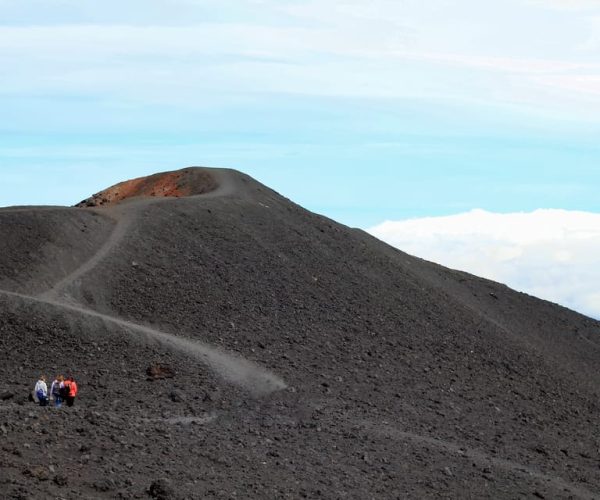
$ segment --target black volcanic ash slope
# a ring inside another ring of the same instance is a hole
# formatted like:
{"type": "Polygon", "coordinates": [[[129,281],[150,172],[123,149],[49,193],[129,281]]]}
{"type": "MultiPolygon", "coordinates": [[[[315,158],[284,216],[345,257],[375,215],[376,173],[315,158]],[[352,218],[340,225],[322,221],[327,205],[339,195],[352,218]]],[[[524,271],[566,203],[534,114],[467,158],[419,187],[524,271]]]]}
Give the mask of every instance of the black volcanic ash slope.
{"type": "Polygon", "coordinates": [[[440,498],[600,498],[599,374],[600,346],[599,323],[563,308],[510,290],[504,286],[413,258],[364,234],[308,212],[241,173],[225,170],[189,169],[152,177],[169,194],[171,178],[181,191],[204,194],[177,198],[135,197],[99,208],[60,209],[47,218],[44,209],[1,210],[0,241],[8,241],[0,255],[3,289],[24,294],[0,293],[1,390],[16,394],[0,404],[2,447],[0,481],[9,498],[160,497],[161,487],[166,498],[440,498]],[[71,368],[82,383],[77,408],[60,411],[29,406],[23,396],[41,371],[52,374],[71,368]],[[174,378],[147,381],[146,367],[159,363],[175,369],[174,378]],[[185,178],[200,179],[210,187],[182,185],[185,178]],[[95,231],[80,231],[93,220],[95,231]]]}

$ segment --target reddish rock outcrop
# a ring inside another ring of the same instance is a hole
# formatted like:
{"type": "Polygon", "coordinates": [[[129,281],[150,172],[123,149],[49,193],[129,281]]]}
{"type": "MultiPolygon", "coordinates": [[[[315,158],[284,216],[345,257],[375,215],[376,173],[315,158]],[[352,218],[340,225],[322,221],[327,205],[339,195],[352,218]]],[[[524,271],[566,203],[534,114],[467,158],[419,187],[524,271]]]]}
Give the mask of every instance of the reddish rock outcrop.
{"type": "Polygon", "coordinates": [[[213,190],[217,187],[217,183],[213,175],[201,168],[191,167],[175,171],[159,173],[122,182],[97,193],[77,204],[76,207],[94,207],[117,204],[128,199],[140,197],[183,197],[204,194],[213,190]]]}

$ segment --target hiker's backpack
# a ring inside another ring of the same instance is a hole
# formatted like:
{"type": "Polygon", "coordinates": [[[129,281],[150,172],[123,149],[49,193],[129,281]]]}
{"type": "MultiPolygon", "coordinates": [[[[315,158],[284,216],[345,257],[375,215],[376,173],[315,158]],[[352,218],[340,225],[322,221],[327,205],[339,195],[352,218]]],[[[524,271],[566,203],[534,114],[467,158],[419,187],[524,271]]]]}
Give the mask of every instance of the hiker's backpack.
{"type": "Polygon", "coordinates": [[[62,386],[61,388],[60,386],[59,393],[60,397],[63,399],[67,398],[69,395],[69,387],[70,383],[64,382],[62,386]]]}

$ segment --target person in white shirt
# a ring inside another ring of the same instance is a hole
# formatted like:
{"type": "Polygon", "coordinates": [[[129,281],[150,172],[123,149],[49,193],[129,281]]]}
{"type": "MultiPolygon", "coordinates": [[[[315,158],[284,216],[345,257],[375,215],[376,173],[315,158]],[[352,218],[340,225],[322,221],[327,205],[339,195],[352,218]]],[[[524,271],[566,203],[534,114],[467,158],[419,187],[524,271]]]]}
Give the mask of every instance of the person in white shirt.
{"type": "Polygon", "coordinates": [[[35,386],[34,391],[37,398],[39,402],[40,406],[47,406],[48,402],[48,392],[46,382],[46,377],[43,375],[41,375],[35,386]]]}

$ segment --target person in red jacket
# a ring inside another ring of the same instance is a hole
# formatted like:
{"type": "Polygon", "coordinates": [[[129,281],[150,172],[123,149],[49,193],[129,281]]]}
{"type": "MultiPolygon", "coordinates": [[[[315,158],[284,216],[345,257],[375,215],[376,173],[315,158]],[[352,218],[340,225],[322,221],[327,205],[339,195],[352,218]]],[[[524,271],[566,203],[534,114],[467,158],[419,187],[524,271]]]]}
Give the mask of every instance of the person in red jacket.
{"type": "Polygon", "coordinates": [[[72,407],[74,403],[75,397],[77,396],[78,390],[77,384],[71,375],[64,381],[65,397],[66,403],[68,407],[72,407]]]}

